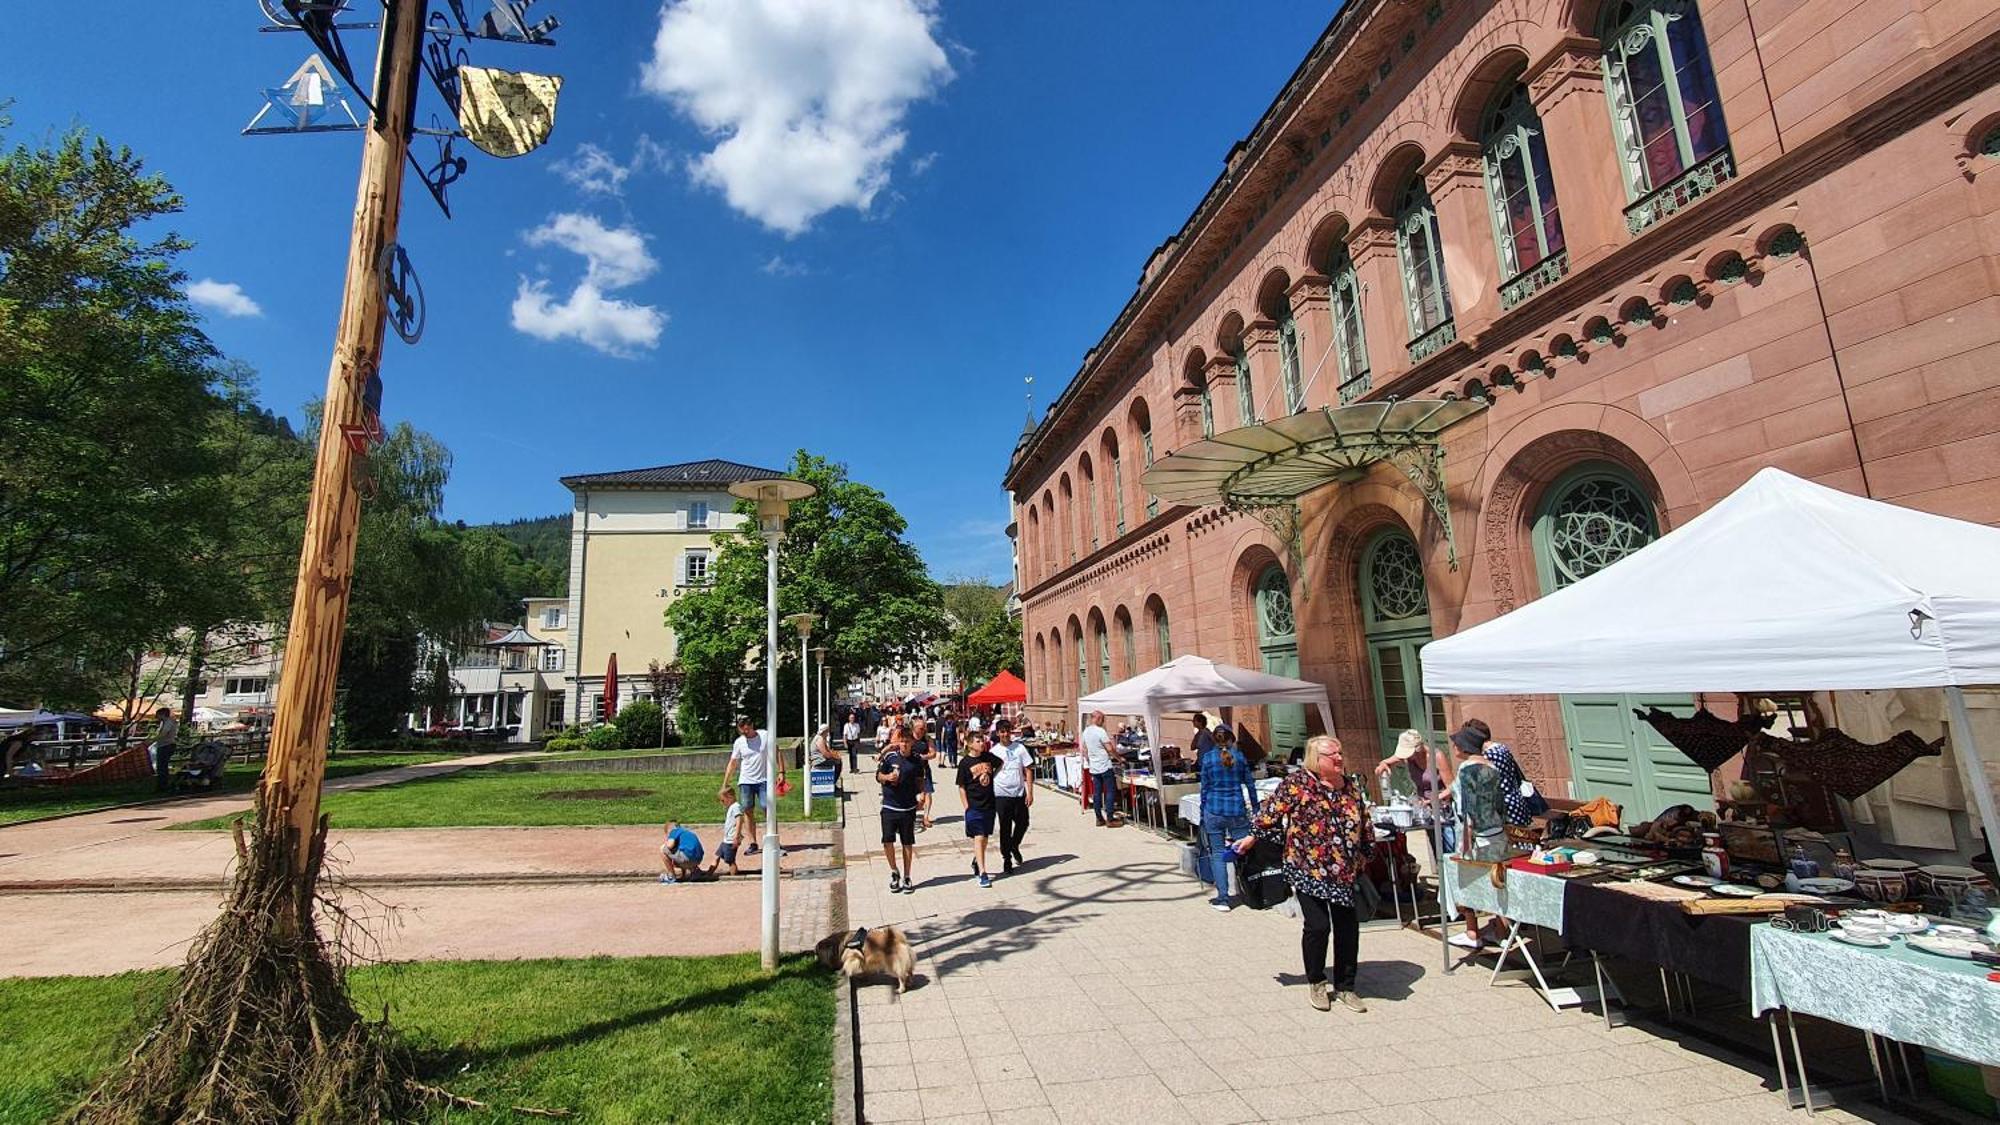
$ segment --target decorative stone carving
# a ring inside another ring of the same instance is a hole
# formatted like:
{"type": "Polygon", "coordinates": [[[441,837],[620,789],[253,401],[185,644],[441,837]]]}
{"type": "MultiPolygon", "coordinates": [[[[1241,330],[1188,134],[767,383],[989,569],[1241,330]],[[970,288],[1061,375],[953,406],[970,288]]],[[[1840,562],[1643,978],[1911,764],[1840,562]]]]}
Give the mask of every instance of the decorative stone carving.
{"type": "Polygon", "coordinates": [[[1531,100],[1539,113],[1544,115],[1574,94],[1602,96],[1603,86],[1602,60],[1596,45],[1587,40],[1571,38],[1558,43],[1526,71],[1525,78],[1531,100]]]}
{"type": "Polygon", "coordinates": [[[1330,307],[1331,280],[1320,274],[1304,274],[1295,281],[1288,293],[1295,319],[1304,319],[1309,311],[1320,312],[1330,307]]]}
{"type": "Polygon", "coordinates": [[[1440,204],[1451,195],[1462,188],[1468,187],[1483,190],[1484,161],[1478,146],[1467,142],[1457,141],[1446,145],[1422,167],[1422,176],[1434,203],[1440,204]]]}
{"type": "Polygon", "coordinates": [[[1396,229],[1392,219],[1373,215],[1357,224],[1347,241],[1350,257],[1357,269],[1363,268],[1378,257],[1387,257],[1393,260],[1397,252],[1396,229]]]}

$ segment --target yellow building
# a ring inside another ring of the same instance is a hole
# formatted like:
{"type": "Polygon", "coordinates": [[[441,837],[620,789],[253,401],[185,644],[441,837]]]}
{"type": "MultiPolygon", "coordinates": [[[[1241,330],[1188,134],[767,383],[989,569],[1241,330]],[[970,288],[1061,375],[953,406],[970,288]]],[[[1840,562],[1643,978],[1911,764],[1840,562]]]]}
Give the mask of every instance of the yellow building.
{"type": "Polygon", "coordinates": [[[674,598],[708,582],[716,554],[715,533],[743,524],[726,489],[733,482],[784,475],[778,472],[723,460],[706,460],[641,469],[564,477],[561,482],[574,493],[566,647],[571,681],[565,706],[570,723],[602,716],[608,660],[617,654],[616,706],[652,695],[646,673],[649,662],[674,660],[677,646],[664,614],[674,598]]]}

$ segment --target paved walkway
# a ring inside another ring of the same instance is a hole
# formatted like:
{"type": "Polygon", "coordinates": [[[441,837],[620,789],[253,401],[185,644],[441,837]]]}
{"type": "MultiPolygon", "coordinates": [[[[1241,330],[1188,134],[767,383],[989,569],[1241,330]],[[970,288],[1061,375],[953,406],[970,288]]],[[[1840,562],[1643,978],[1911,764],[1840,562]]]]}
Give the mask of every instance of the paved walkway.
{"type": "MultiPolygon", "coordinates": [[[[1172,845],[1138,828],[1098,829],[1074,801],[1044,788],[1037,796],[1022,869],[982,891],[971,876],[956,795],[940,772],[935,828],[919,836],[916,893],[889,895],[873,795],[853,801],[846,841],[852,923],[902,926],[917,949],[919,982],[899,1000],[887,986],[857,992],[864,1108],[867,1121],[1219,1123],[1286,1120],[1485,1123],[1524,1120],[1715,1123],[1801,1121],[1740,1057],[1715,1058],[1635,1026],[1609,1030],[1592,1014],[1552,1011],[1523,985],[1488,988],[1486,971],[1443,972],[1435,940],[1397,930],[1363,932],[1359,988],[1371,1011],[1321,1013],[1306,1004],[1296,922],[1274,913],[1211,911],[1199,884],[1179,873],[1172,845]]],[[[1856,1120],[1835,1110],[1817,1120],[1856,1120]]]]}

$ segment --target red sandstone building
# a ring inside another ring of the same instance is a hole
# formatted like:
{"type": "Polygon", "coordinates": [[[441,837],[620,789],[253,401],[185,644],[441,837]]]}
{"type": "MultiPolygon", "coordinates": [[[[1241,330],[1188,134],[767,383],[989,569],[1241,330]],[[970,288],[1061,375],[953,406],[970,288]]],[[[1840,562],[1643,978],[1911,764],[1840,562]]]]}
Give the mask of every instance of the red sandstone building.
{"type": "MultiPolygon", "coordinates": [[[[1767,464],[1880,499],[1987,523],[2000,516],[2000,8],[1971,0],[1349,0],[1183,227],[1146,261],[1138,290],[1009,464],[1032,713],[1073,727],[1076,696],[1181,652],[1290,672],[1328,684],[1349,757],[1366,762],[1408,725],[1438,733],[1471,713],[1485,717],[1551,793],[1598,794],[1648,808],[1708,793],[1707,778],[1631,720],[1631,698],[1423,699],[1418,648],[1593,572],[1692,517],[1767,464]],[[1219,432],[1388,398],[1455,399],[1468,414],[1440,434],[1441,485],[1426,495],[1427,451],[1333,473],[1291,505],[1249,512],[1163,503],[1140,486],[1148,465],[1219,432]]],[[[1264,716],[1281,747],[1318,724],[1301,713],[1264,716]]]]}

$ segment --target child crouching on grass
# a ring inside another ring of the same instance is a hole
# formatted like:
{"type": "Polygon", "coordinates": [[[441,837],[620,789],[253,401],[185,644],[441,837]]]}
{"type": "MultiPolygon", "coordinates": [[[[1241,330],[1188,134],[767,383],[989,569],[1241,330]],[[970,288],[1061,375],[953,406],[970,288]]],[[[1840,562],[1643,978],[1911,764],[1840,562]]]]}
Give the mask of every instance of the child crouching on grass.
{"type": "Polygon", "coordinates": [[[728,863],[730,876],[740,874],[737,864],[739,848],[739,837],[742,831],[742,806],[735,798],[734,787],[726,786],[719,792],[719,799],[728,804],[716,857],[705,873],[711,877],[717,876],[719,867],[724,863],[728,863]]]}
{"type": "Polygon", "coordinates": [[[705,852],[697,835],[677,820],[669,820],[665,827],[665,841],[660,848],[663,870],[659,883],[672,884],[695,878],[700,871],[700,863],[705,852]]]}

